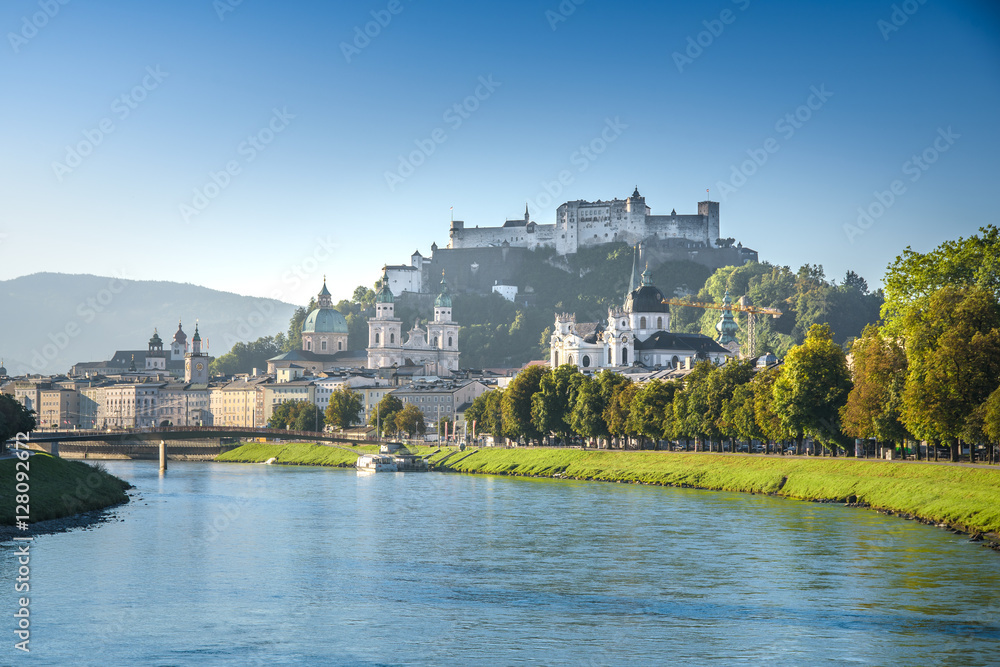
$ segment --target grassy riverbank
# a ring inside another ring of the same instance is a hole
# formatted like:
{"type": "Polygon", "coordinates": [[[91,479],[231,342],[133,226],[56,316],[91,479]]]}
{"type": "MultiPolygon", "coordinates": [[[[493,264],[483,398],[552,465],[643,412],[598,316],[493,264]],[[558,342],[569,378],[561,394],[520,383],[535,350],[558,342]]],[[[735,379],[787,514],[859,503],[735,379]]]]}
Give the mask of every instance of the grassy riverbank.
{"type": "Polygon", "coordinates": [[[353,467],[360,454],[378,452],[378,445],[368,445],[352,447],[350,451],[341,448],[318,445],[310,443],[265,444],[251,442],[219,455],[215,460],[220,462],[263,463],[274,457],[276,464],[293,465],[309,465],[339,467],[353,467]]]}
{"type": "MultiPolygon", "coordinates": [[[[88,511],[101,509],[129,501],[126,491],[131,485],[99,468],[77,461],[67,460],[36,452],[27,461],[29,511],[30,523],[61,518],[88,511]]],[[[19,459],[0,460],[0,519],[0,525],[11,526],[15,524],[15,511],[17,503],[17,472],[24,472],[25,466],[15,467],[19,459]]]]}
{"type": "MultiPolygon", "coordinates": [[[[1000,533],[1000,470],[839,458],[804,459],[692,453],[509,449],[482,449],[471,455],[455,454],[443,467],[457,472],[487,474],[523,475],[692,487],[705,489],[774,494],[795,499],[814,501],[824,500],[864,503],[876,509],[909,515],[976,533],[1000,533]]],[[[440,461],[448,452],[443,452],[431,458],[431,462],[440,461]]]]}

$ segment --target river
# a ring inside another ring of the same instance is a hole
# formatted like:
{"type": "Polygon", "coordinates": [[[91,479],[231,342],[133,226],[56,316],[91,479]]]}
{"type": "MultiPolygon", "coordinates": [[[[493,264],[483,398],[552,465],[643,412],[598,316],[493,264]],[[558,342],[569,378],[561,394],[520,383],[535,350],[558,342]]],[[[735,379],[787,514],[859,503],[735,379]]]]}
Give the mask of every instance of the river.
{"type": "MultiPolygon", "coordinates": [[[[161,478],[153,462],[106,462],[107,469],[137,486],[132,502],[113,511],[113,518],[92,528],[36,537],[31,547],[31,658],[13,649],[13,632],[4,632],[3,664],[60,665],[137,665],[630,664],[995,664],[1000,651],[1000,556],[960,535],[864,510],[740,494],[603,483],[421,473],[358,476],[354,471],[238,464],[177,463],[161,478]]],[[[7,545],[0,560],[3,582],[13,582],[18,563],[7,545]]],[[[10,620],[17,597],[5,583],[4,607],[10,620]]]]}

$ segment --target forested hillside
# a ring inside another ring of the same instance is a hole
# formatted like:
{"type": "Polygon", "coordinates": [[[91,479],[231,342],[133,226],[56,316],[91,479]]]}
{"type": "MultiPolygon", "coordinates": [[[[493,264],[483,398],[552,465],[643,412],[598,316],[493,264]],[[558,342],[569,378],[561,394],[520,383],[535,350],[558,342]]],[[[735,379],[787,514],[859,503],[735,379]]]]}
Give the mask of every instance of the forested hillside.
{"type": "MultiPolygon", "coordinates": [[[[630,281],[634,249],[625,244],[614,244],[586,249],[574,256],[560,257],[550,250],[536,251],[525,265],[517,304],[496,295],[453,294],[455,319],[462,325],[459,340],[462,368],[518,367],[528,361],[548,357],[548,342],[555,313],[575,313],[579,322],[605,320],[609,307],[621,307],[630,281]]],[[[752,305],[776,308],[784,313],[780,318],[760,317],[757,354],[767,350],[781,356],[794,345],[802,343],[811,324],[829,324],[837,344],[845,344],[860,335],[865,325],[877,321],[882,299],[881,291],[871,291],[863,278],[850,271],[841,282],[827,279],[820,265],[804,265],[796,271],[764,262],[712,270],[691,261],[667,263],[650,269],[654,284],[669,297],[689,297],[694,301],[720,303],[727,290],[734,301],[745,294],[752,305]]],[[[315,304],[311,302],[295,311],[288,332],[247,344],[238,344],[231,355],[221,356],[213,369],[218,372],[239,372],[262,366],[267,357],[301,347],[301,323],[315,304]]],[[[367,344],[367,319],[372,313],[375,287],[357,286],[352,298],[335,304],[349,324],[349,349],[364,349],[367,344]]],[[[672,306],[672,331],[699,332],[714,337],[720,311],[672,306]]],[[[402,318],[406,332],[418,317],[422,322],[432,315],[429,298],[404,294],[396,300],[396,316],[402,318]]],[[[738,315],[740,343],[745,344],[745,315],[738,315]]]]}

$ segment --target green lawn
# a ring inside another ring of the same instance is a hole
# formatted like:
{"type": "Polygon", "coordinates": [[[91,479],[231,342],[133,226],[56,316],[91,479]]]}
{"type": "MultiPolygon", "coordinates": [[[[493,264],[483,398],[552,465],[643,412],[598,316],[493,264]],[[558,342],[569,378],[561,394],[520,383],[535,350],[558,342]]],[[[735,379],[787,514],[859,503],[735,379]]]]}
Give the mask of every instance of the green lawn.
{"type": "Polygon", "coordinates": [[[341,467],[353,467],[359,454],[374,453],[378,451],[378,445],[368,445],[352,447],[358,454],[336,447],[330,447],[308,443],[268,444],[256,443],[248,443],[218,456],[215,460],[225,462],[261,463],[276,457],[276,463],[341,467]]]}
{"type": "MultiPolygon", "coordinates": [[[[132,485],[100,469],[82,462],[56,458],[44,453],[36,453],[28,459],[29,510],[30,522],[34,522],[65,517],[78,513],[107,507],[129,501],[125,491],[132,485]]],[[[15,470],[18,459],[5,459],[0,462],[0,487],[3,491],[0,495],[0,525],[14,525],[18,482],[15,473],[24,471],[24,465],[15,470]]]]}

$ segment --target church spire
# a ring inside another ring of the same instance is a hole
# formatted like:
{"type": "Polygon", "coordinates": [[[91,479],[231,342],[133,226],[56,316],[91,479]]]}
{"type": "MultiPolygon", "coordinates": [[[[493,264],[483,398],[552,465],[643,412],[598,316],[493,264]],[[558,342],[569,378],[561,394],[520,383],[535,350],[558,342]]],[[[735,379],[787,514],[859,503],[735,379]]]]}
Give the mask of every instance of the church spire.
{"type": "Polygon", "coordinates": [[[641,278],[638,268],[640,259],[641,247],[641,243],[633,247],[634,254],[633,257],[633,263],[628,293],[632,292],[639,288],[642,284],[641,278]]]}

